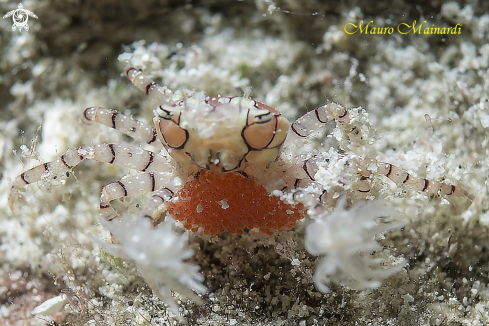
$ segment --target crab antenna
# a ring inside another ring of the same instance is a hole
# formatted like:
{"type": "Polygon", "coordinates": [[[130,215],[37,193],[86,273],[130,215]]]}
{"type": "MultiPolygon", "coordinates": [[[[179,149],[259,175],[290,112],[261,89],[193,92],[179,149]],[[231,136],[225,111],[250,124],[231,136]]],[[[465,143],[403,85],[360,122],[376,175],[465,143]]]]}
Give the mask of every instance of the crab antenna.
{"type": "Polygon", "coordinates": [[[188,99],[187,95],[184,91],[180,90],[178,91],[180,92],[182,96],[182,100],[184,104],[185,109],[187,109],[188,105],[188,99]]]}
{"type": "Polygon", "coordinates": [[[251,87],[246,87],[244,91],[243,97],[245,98],[249,98],[251,93],[251,87]]]}

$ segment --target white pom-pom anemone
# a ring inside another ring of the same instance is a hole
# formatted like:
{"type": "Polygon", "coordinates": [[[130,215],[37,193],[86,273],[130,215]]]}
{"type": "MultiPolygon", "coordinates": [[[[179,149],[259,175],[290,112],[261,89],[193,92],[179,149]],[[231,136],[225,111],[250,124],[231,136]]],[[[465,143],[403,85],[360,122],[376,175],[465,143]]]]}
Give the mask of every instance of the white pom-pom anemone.
{"type": "Polygon", "coordinates": [[[325,293],[329,293],[329,287],[325,284],[332,282],[345,285],[356,290],[379,287],[384,279],[400,271],[405,265],[403,259],[397,260],[395,265],[386,267],[381,265],[387,261],[383,258],[377,258],[370,253],[382,251],[382,246],[375,240],[374,235],[402,226],[399,222],[376,223],[376,219],[397,216],[395,211],[373,202],[353,206],[345,211],[345,197],[338,201],[335,211],[331,215],[321,214],[313,223],[309,224],[306,230],[305,246],[309,253],[324,256],[318,263],[314,278],[315,284],[318,290],[325,293]]]}
{"type": "Polygon", "coordinates": [[[204,293],[208,291],[202,283],[204,279],[199,272],[200,266],[186,262],[195,253],[190,249],[185,248],[188,238],[188,232],[179,235],[172,231],[173,221],[165,221],[154,230],[149,220],[139,218],[136,224],[127,217],[120,221],[108,222],[100,218],[101,224],[107,228],[119,243],[113,244],[105,242],[90,234],[91,239],[98,243],[105,251],[115,256],[128,260],[133,260],[136,264],[139,272],[157,296],[165,302],[176,316],[181,319],[177,305],[171,295],[171,289],[199,303],[200,299],[192,290],[199,293],[204,293]]]}

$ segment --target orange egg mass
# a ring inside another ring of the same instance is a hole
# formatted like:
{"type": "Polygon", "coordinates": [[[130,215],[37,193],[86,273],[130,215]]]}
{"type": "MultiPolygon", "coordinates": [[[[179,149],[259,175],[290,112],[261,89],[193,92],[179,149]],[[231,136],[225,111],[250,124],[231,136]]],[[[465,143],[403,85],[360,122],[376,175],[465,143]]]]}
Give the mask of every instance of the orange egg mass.
{"type": "Polygon", "coordinates": [[[168,203],[167,210],[178,220],[184,222],[186,228],[195,232],[202,226],[205,234],[211,235],[225,232],[242,234],[245,228],[250,229],[257,228],[268,234],[272,234],[272,231],[279,231],[290,229],[301,219],[305,216],[304,207],[300,203],[294,206],[284,203],[278,197],[269,195],[265,188],[254,181],[237,172],[221,173],[203,170],[191,180],[187,182],[182,189],[177,192],[178,201],[168,203]]]}

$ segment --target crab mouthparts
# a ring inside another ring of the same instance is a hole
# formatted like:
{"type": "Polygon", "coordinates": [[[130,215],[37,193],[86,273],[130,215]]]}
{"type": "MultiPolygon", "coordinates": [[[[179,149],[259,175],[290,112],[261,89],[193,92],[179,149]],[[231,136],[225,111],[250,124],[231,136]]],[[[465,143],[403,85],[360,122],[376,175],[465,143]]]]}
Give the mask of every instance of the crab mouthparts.
{"type": "Polygon", "coordinates": [[[199,148],[191,153],[190,156],[196,165],[202,168],[207,169],[218,172],[225,172],[233,170],[239,167],[240,160],[234,151],[224,148],[219,149],[216,151],[211,149],[199,148]]]}

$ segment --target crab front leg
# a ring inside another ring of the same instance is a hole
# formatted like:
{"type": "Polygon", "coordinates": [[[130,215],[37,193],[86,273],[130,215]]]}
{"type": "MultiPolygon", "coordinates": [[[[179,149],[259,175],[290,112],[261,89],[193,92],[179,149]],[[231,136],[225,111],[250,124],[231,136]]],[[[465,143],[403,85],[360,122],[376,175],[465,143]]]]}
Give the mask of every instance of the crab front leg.
{"type": "Polygon", "coordinates": [[[318,169],[318,163],[326,161],[323,157],[315,156],[308,158],[304,155],[300,155],[295,157],[291,167],[284,172],[288,177],[287,187],[282,189],[282,193],[290,193],[294,202],[300,203],[309,208],[308,214],[313,215],[318,215],[325,211],[326,208],[333,207],[336,201],[319,183],[317,183],[314,177],[318,169]],[[316,192],[309,192],[302,189],[306,188],[311,186],[316,188],[316,192]]]}
{"type": "Polygon", "coordinates": [[[147,218],[154,222],[154,215],[158,208],[163,204],[173,198],[175,193],[177,192],[181,185],[181,181],[179,178],[175,178],[164,187],[159,190],[149,199],[144,208],[142,213],[144,218],[147,218]]]}
{"type": "Polygon", "coordinates": [[[100,162],[112,164],[144,172],[148,171],[170,172],[171,168],[166,159],[159,155],[136,146],[109,144],[101,144],[92,146],[84,146],[74,149],[68,151],[55,161],[42,164],[35,167],[15,177],[8,201],[11,208],[18,196],[17,194],[20,187],[40,181],[45,174],[50,173],[54,176],[64,174],[84,160],[88,159],[100,162]]]}
{"type": "MultiPolygon", "coordinates": [[[[318,215],[324,212],[327,208],[336,207],[338,200],[342,197],[339,195],[345,191],[340,185],[345,182],[342,176],[338,176],[337,186],[330,185],[327,191],[322,184],[316,180],[316,174],[321,167],[326,169],[330,168],[331,160],[320,155],[315,155],[311,157],[304,155],[295,156],[293,166],[287,170],[286,174],[292,177],[287,188],[283,189],[283,191],[292,193],[294,201],[299,202],[308,207],[312,207],[309,211],[309,215],[318,215]],[[310,190],[303,190],[308,187],[310,190]]],[[[370,193],[370,188],[371,180],[362,176],[352,184],[350,189],[354,197],[360,199],[365,200],[370,193]]],[[[349,168],[347,161],[345,161],[345,169],[349,168]]],[[[347,156],[341,155],[339,157],[341,160],[347,156]]]]}
{"type": "Polygon", "coordinates": [[[333,120],[335,120],[338,126],[342,129],[344,133],[349,135],[352,138],[361,138],[361,134],[359,128],[351,124],[350,115],[349,110],[343,106],[333,102],[327,104],[305,114],[292,123],[290,128],[292,132],[287,136],[286,145],[290,144],[299,139],[305,139],[325,124],[333,120]]]}
{"type": "Polygon", "coordinates": [[[164,201],[172,198],[176,189],[175,182],[168,186],[169,182],[174,178],[170,172],[149,172],[136,175],[127,176],[118,181],[105,186],[102,191],[100,199],[100,208],[102,217],[108,221],[112,221],[119,216],[110,203],[113,200],[129,196],[140,195],[158,190],[158,192],[150,199],[143,212],[143,217],[150,219],[153,223],[153,213],[164,201]]]}
{"type": "Polygon", "coordinates": [[[88,124],[96,122],[117,130],[137,140],[159,148],[163,148],[161,144],[158,140],[156,129],[150,125],[144,123],[135,119],[126,116],[116,111],[109,110],[101,107],[96,108],[94,107],[90,107],[85,109],[82,115],[82,121],[88,124]]]}

